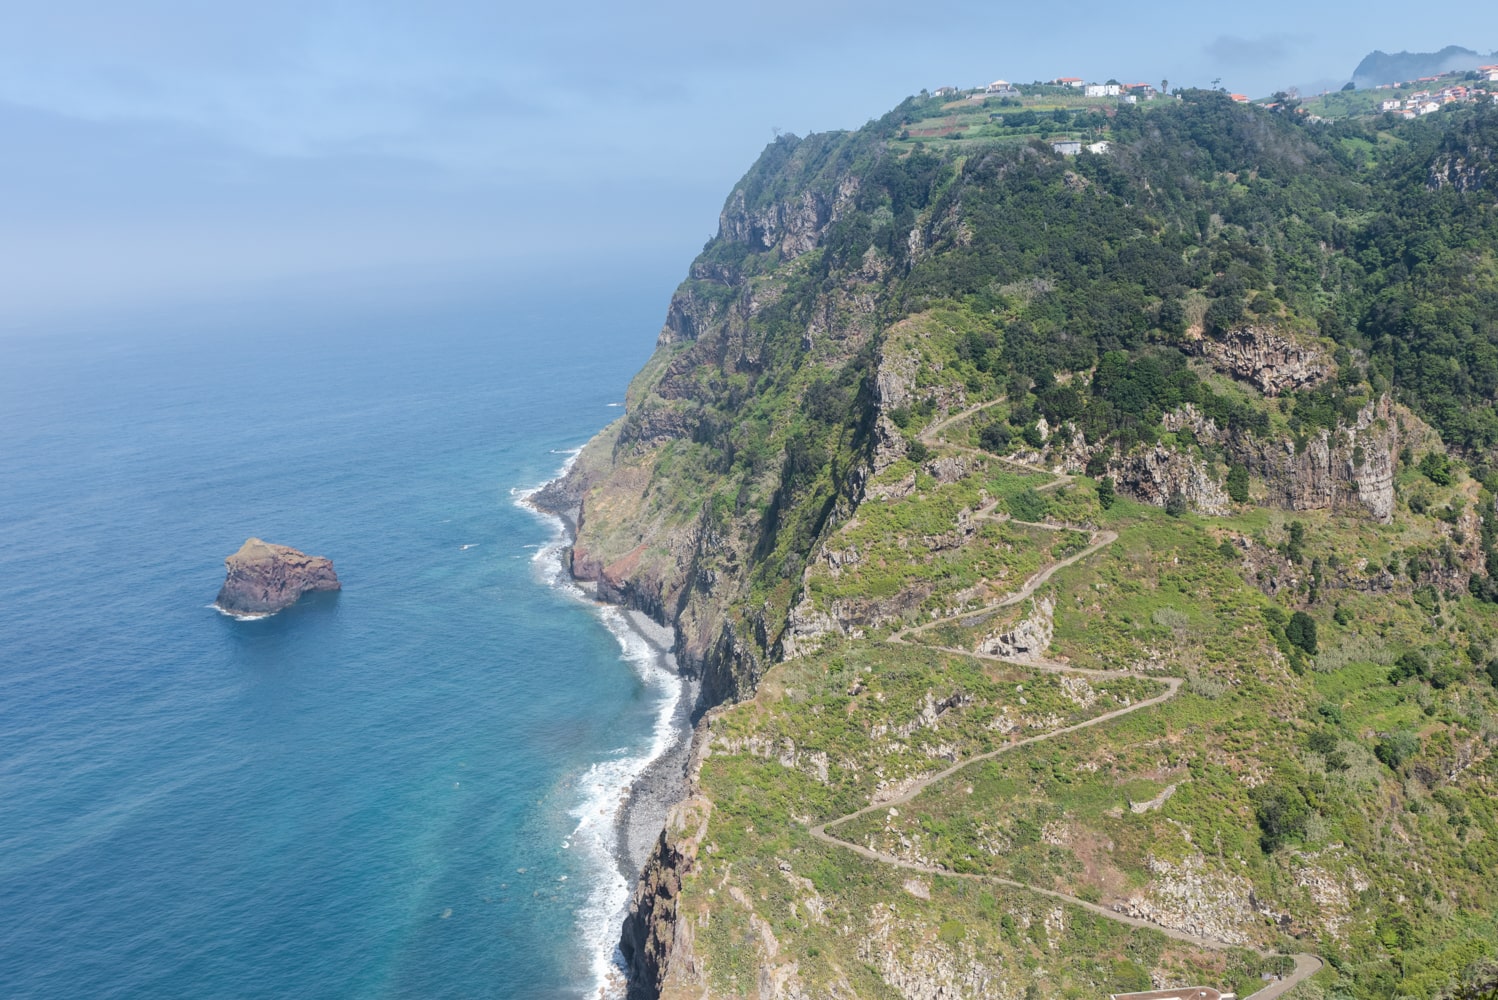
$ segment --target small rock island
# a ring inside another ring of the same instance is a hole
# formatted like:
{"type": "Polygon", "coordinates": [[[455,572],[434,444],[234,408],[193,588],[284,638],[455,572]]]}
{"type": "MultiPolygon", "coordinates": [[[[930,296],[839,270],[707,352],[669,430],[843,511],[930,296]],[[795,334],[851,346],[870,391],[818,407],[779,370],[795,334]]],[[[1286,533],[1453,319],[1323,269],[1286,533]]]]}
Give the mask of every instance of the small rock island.
{"type": "Polygon", "coordinates": [[[232,615],[241,616],[272,614],[292,605],[305,593],[312,591],[336,591],[342,588],[330,559],[319,556],[310,556],[291,547],[268,543],[252,537],[235,553],[226,558],[226,579],[215,601],[217,608],[232,615]]]}

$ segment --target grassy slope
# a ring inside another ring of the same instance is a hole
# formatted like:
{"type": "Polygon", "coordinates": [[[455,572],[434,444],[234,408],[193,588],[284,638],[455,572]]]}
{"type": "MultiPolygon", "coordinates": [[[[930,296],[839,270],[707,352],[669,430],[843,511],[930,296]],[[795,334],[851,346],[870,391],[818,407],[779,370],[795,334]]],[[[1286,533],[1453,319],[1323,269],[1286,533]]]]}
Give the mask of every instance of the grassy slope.
{"type": "MultiPolygon", "coordinates": [[[[1225,535],[1272,539],[1286,517],[1252,508],[1226,519],[1177,518],[1121,500],[1109,512],[1091,507],[1088,520],[1119,532],[1119,542],[1053,577],[1048,586],[1056,601],[1054,652],[1079,665],[1128,666],[1190,679],[1183,694],[1163,706],[983,763],[927,790],[897,815],[862,819],[838,835],[966,871],[994,874],[1106,902],[1149,890],[1170,866],[1193,865],[1207,885],[1247,890],[1283,921],[1244,911],[1231,922],[1248,944],[1291,947],[1290,933],[1342,963],[1360,996],[1391,989],[1425,996],[1498,934],[1494,891],[1482,876],[1498,867],[1498,823],[1490,790],[1498,771],[1489,755],[1447,779],[1467,748],[1495,735],[1495,692],[1475,670],[1441,691],[1415,681],[1389,685],[1387,663],[1411,645],[1459,650],[1498,631],[1494,609],[1467,598],[1443,601],[1434,615],[1412,600],[1328,594],[1314,607],[1323,653],[1312,670],[1297,675],[1277,649],[1262,612],[1271,603],[1219,548],[1225,535]],[[1283,845],[1266,852],[1255,819],[1254,788],[1270,780],[1306,790],[1315,816],[1283,845]],[[1418,731],[1418,756],[1392,771],[1373,756],[1379,733],[1418,731]],[[1308,747],[1312,732],[1333,737],[1337,761],[1308,747]],[[1157,810],[1130,812],[1170,786],[1175,792],[1157,810]],[[1331,618],[1336,603],[1352,613],[1344,627],[1331,618]]],[[[997,995],[1083,996],[1136,984],[1140,972],[1249,990],[1268,963],[1247,950],[1212,952],[1118,925],[1013,889],[942,878],[916,878],[811,840],[809,825],[865,805],[876,790],[986,750],[999,738],[984,722],[1025,698],[1035,726],[1060,726],[1115,702],[1083,707],[1067,697],[1056,675],[882,642],[876,633],[773,668],[755,699],[717,719],[701,789],[716,804],[708,850],[686,893],[703,925],[696,938],[717,991],[749,996],[768,941],[808,989],[844,986],[863,996],[900,995],[892,979],[951,970],[997,995]],[[929,726],[911,727],[924,702],[960,693],[974,699],[929,726]],[[892,965],[881,938],[902,957],[892,965]]],[[[1405,547],[1435,533],[1434,521],[1406,513],[1386,528],[1355,518],[1302,515],[1310,527],[1305,558],[1405,547]]],[[[922,479],[911,497],[883,505],[875,516],[906,528],[952,506],[946,494],[994,487],[980,474],[950,487],[922,479]]],[[[1150,681],[1143,677],[1108,696],[1145,697],[1150,681]]]]}

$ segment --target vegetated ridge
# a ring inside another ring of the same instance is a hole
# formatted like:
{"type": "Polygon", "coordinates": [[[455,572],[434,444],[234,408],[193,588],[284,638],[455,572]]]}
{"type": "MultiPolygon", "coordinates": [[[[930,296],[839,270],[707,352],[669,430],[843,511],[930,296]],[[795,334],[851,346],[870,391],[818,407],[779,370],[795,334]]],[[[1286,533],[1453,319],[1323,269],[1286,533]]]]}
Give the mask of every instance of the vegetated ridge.
{"type": "Polygon", "coordinates": [[[656,353],[628,390],[627,415],[602,433],[540,501],[578,514],[572,572],[675,628],[680,663],[703,680],[687,798],[674,809],[638,888],[622,940],[634,992],[643,996],[1067,996],[1200,983],[1251,994],[1264,974],[1294,977],[1295,995],[1434,996],[1484,976],[1497,939],[1498,536],[1494,508],[1498,373],[1498,112],[1470,106],[1406,122],[1385,116],[1328,122],[1188,91],[1180,99],[1047,111],[1050,126],[1082,130],[1100,152],[1058,150],[1035,119],[938,132],[975,102],[919,96],[857,131],[777,139],[727,198],[720,227],[673,298],[656,353]]]}

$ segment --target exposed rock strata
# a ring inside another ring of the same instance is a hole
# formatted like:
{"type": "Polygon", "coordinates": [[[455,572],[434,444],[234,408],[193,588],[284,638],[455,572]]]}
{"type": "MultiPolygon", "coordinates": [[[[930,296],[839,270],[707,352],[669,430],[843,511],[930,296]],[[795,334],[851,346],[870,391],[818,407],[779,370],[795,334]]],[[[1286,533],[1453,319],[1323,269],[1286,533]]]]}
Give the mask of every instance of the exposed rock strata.
{"type": "Polygon", "coordinates": [[[1115,460],[1109,467],[1121,491],[1139,501],[1163,507],[1174,493],[1182,495],[1190,508],[1200,513],[1215,515],[1226,514],[1229,508],[1229,499],[1214,475],[1199,458],[1191,454],[1157,445],[1152,449],[1115,460]]]}
{"type": "Polygon", "coordinates": [[[659,996],[668,968],[677,977],[690,980],[697,974],[690,924],[677,922],[679,897],[683,878],[692,868],[707,827],[712,805],[706,799],[690,798],[672,807],[656,846],[637,883],[620,939],[620,950],[630,971],[631,995],[659,996]]]}
{"type": "Polygon", "coordinates": [[[249,538],[237,552],[226,558],[226,579],[215,601],[217,607],[234,615],[261,615],[274,613],[292,605],[305,593],[316,591],[336,591],[342,588],[331,561],[325,557],[311,556],[287,546],[267,543],[257,538],[249,538]]]}
{"type": "Polygon", "coordinates": [[[1333,365],[1322,351],[1303,345],[1266,327],[1250,326],[1226,333],[1220,338],[1204,337],[1193,342],[1194,349],[1221,371],[1253,384],[1266,395],[1275,396],[1323,381],[1332,373],[1333,365]]]}
{"type": "Polygon", "coordinates": [[[1008,630],[988,638],[978,646],[979,653],[1032,663],[1044,661],[1053,636],[1054,600],[1047,596],[1036,601],[1032,600],[1032,614],[1008,630]]]}
{"type": "Polygon", "coordinates": [[[1395,510],[1394,480],[1399,451],[1407,443],[1424,440],[1427,433],[1418,419],[1383,395],[1360,410],[1352,424],[1339,426],[1335,431],[1320,428],[1301,441],[1261,439],[1245,432],[1226,431],[1188,405],[1166,416],[1164,426],[1172,432],[1188,427],[1202,444],[1221,444],[1227,453],[1265,481],[1270,504],[1294,510],[1364,508],[1376,519],[1387,524],[1395,510]]]}

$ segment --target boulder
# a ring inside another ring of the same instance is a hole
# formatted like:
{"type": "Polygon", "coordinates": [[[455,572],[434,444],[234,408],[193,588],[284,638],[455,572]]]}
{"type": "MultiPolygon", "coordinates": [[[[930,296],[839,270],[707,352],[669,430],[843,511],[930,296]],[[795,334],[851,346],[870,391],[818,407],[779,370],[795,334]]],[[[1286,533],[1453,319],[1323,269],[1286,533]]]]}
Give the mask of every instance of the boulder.
{"type": "Polygon", "coordinates": [[[262,615],[274,613],[292,605],[305,593],[311,591],[338,591],[341,586],[330,559],[319,556],[311,556],[287,546],[267,543],[257,538],[249,538],[237,552],[226,558],[226,579],[215,601],[217,608],[234,615],[262,615]]]}

